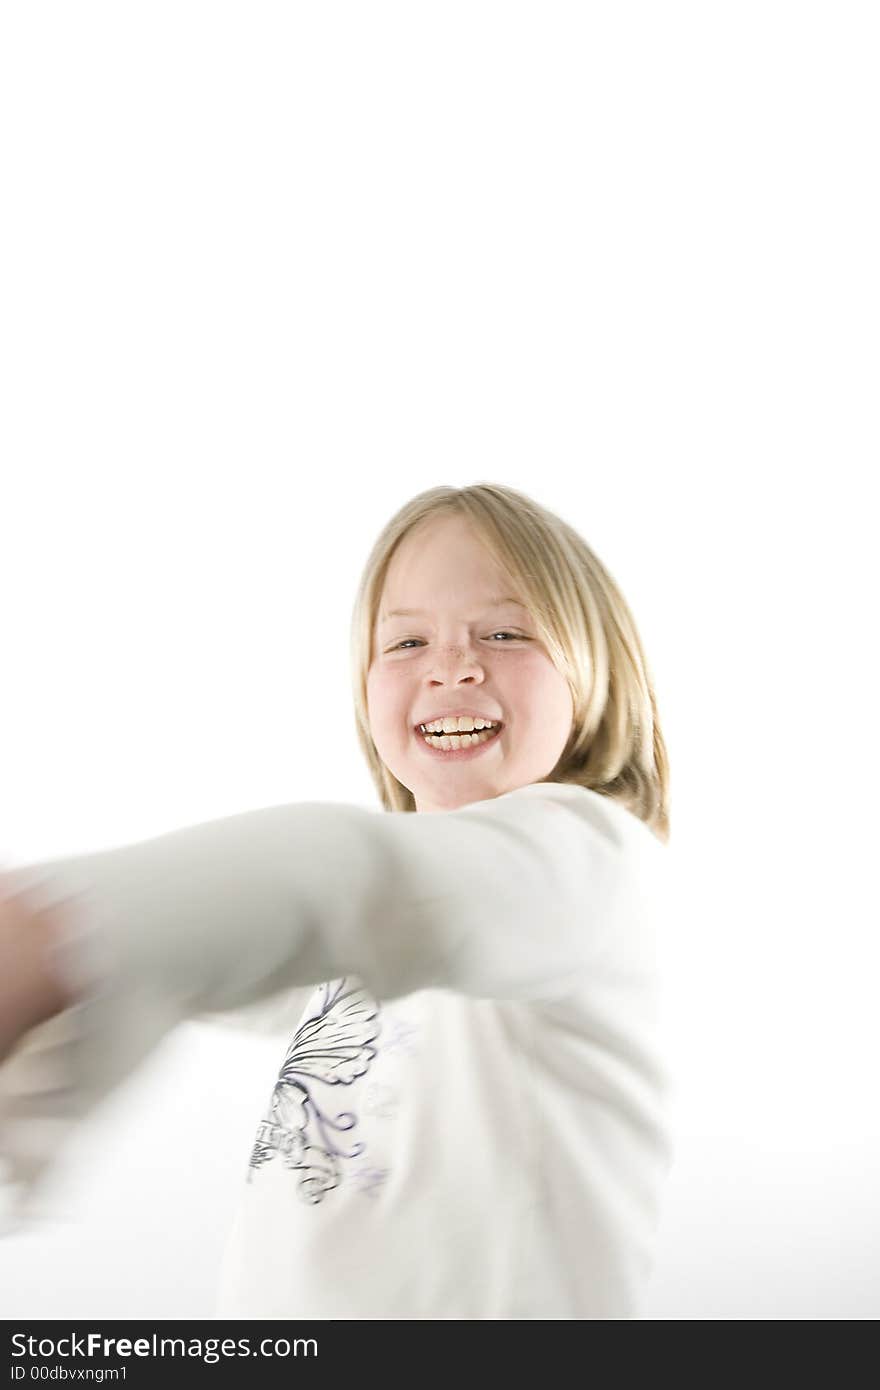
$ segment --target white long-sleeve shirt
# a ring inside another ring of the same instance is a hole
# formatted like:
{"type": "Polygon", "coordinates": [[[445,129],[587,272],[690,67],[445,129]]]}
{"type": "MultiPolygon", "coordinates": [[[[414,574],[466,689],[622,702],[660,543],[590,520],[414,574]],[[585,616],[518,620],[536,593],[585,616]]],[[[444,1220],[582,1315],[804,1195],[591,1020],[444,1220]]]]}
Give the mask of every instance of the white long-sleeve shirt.
{"type": "Polygon", "coordinates": [[[570,784],[538,783],[440,815],[388,814],[339,803],[314,802],[272,807],[189,827],[141,843],[15,870],[35,898],[76,900],[69,933],[59,944],[65,970],[82,983],[83,1000],[32,1031],[0,1069],[0,1155],[31,1201],[65,1134],[184,1017],[223,1015],[245,1026],[276,1031],[290,1008],[289,1030],[266,1095],[221,1271],[218,1318],[530,1319],[635,1317],[651,1267],[663,1188],[672,1157],[666,1106],[670,1086],[661,1045],[657,910],[663,899],[664,848],[641,821],[611,799],[570,784]]]}

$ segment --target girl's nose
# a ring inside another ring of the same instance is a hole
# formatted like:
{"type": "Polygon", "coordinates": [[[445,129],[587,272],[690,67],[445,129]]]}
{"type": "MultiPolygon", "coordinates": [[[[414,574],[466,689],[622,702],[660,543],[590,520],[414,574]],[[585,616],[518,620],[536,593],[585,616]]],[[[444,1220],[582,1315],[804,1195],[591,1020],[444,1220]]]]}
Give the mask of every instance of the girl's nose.
{"type": "Polygon", "coordinates": [[[438,652],[434,665],[436,671],[444,671],[449,675],[460,674],[464,672],[471,674],[481,669],[478,654],[470,648],[460,644],[456,644],[441,648],[438,652]]]}

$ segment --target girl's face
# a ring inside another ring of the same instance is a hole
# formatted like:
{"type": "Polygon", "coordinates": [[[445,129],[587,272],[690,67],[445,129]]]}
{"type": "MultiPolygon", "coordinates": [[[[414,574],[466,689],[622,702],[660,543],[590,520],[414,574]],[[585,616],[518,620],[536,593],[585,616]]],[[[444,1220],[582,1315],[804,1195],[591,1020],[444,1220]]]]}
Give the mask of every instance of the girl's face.
{"type": "Polygon", "coordinates": [[[553,664],[528,610],[519,604],[510,579],[487,552],[464,518],[445,516],[422,522],[401,541],[389,567],[379,608],[366,687],[371,732],[380,757],[395,777],[413,793],[418,812],[440,812],[498,796],[546,777],[556,765],[570,733],[574,709],[567,681],[553,664]],[[429,746],[418,724],[458,715],[474,715],[500,722],[501,728],[482,743],[452,751],[429,746]]]}

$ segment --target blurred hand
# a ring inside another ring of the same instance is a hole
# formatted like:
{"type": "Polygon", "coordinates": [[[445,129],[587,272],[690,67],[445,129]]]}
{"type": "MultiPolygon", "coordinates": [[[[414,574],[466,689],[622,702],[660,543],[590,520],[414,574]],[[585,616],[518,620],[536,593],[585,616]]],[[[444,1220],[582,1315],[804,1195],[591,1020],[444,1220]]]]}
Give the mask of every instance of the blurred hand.
{"type": "Polygon", "coordinates": [[[39,910],[25,893],[13,894],[11,886],[0,871],[0,1064],[27,1031],[68,1006],[73,1000],[53,966],[51,941],[56,915],[64,910],[63,904],[39,910]]]}

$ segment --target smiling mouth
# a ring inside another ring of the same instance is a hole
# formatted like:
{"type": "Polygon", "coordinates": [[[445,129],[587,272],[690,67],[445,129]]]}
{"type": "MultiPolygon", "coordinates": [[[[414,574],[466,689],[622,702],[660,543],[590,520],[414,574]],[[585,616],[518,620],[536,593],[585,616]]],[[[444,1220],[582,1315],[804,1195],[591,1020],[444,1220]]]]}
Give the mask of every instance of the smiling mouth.
{"type": "Polygon", "coordinates": [[[416,729],[416,734],[429,747],[440,750],[453,751],[475,748],[491,741],[497,737],[503,727],[500,723],[490,729],[469,732],[462,731],[450,734],[430,734],[423,732],[421,728],[416,729]]]}

